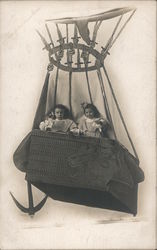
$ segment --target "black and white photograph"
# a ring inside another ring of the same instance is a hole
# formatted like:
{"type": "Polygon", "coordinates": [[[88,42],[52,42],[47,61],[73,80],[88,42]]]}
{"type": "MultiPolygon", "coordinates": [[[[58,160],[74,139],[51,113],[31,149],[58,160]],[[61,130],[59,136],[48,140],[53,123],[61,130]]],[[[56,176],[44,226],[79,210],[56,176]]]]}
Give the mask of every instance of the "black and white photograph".
{"type": "Polygon", "coordinates": [[[157,249],[156,238],[156,1],[139,1],[123,0],[111,1],[105,0],[93,1],[55,0],[37,1],[33,0],[17,1],[2,1],[0,3],[0,40],[1,124],[0,128],[1,138],[0,201],[0,227],[1,233],[0,248],[4,250],[31,249],[157,249]]]}

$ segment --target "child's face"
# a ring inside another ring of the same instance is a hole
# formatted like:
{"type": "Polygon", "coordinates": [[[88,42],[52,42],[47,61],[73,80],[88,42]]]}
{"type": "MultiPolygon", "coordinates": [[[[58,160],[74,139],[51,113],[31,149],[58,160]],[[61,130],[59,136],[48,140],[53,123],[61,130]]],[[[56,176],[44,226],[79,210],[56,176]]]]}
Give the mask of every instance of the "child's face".
{"type": "Polygon", "coordinates": [[[59,108],[56,108],[55,111],[55,115],[56,119],[61,120],[64,118],[64,110],[59,108]]]}
{"type": "Polygon", "coordinates": [[[94,111],[90,108],[86,108],[85,111],[85,115],[86,117],[91,119],[94,118],[94,111]]]}

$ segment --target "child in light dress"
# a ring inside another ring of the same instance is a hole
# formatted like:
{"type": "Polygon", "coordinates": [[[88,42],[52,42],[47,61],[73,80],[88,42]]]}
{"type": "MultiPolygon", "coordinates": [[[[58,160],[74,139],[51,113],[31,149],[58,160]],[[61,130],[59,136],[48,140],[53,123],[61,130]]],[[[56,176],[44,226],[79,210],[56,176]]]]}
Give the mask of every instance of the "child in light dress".
{"type": "Polygon", "coordinates": [[[82,106],[84,111],[84,115],[81,118],[78,126],[81,134],[84,134],[85,136],[94,137],[101,137],[105,136],[106,131],[109,123],[108,122],[106,119],[102,118],[99,112],[95,106],[93,104],[89,103],[83,103],[82,106]]]}
{"type": "Polygon", "coordinates": [[[39,126],[40,130],[45,131],[55,132],[72,133],[77,135],[78,133],[79,135],[79,130],[76,125],[75,122],[70,119],[69,118],[69,111],[67,107],[61,104],[59,104],[55,106],[54,109],[44,121],[41,122],[39,126]]]}

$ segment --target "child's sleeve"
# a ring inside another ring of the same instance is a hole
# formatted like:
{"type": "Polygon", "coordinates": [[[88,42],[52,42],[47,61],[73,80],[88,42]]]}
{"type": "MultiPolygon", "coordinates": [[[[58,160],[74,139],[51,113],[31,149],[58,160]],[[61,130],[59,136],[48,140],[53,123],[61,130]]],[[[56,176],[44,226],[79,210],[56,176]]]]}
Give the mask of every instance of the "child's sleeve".
{"type": "Polygon", "coordinates": [[[78,135],[79,134],[79,130],[77,124],[74,122],[72,122],[70,126],[70,131],[73,133],[78,135]]]}
{"type": "Polygon", "coordinates": [[[39,126],[40,130],[45,131],[49,128],[52,128],[53,122],[54,121],[50,118],[46,119],[46,120],[41,122],[39,126]]]}
{"type": "Polygon", "coordinates": [[[72,122],[70,127],[70,131],[72,129],[78,128],[76,123],[74,122],[72,122]]]}
{"type": "Polygon", "coordinates": [[[78,127],[82,132],[83,128],[84,120],[82,116],[79,121],[78,127]]]}
{"type": "Polygon", "coordinates": [[[39,126],[40,130],[45,131],[46,126],[45,125],[45,121],[42,121],[39,126]]]}

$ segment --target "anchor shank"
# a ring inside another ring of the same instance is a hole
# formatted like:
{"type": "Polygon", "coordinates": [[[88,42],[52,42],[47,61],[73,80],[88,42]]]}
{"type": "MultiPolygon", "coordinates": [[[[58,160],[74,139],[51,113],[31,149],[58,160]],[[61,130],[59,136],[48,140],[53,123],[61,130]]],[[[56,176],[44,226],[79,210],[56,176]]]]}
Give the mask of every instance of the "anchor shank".
{"type": "Polygon", "coordinates": [[[32,189],[31,184],[28,180],[27,182],[28,194],[29,208],[29,214],[32,215],[34,214],[34,207],[33,200],[32,189]]]}

